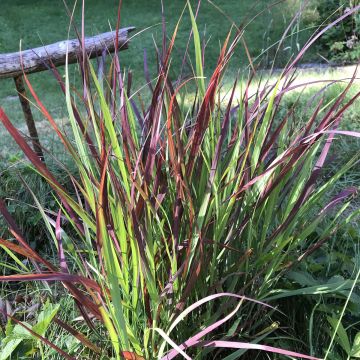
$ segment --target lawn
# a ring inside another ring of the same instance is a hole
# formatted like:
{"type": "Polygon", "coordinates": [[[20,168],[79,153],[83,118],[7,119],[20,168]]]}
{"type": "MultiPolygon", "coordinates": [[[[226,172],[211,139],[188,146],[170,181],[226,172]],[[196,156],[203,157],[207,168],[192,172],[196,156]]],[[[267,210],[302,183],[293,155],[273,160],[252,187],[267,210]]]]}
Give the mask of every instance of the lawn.
{"type": "MultiPolygon", "coordinates": [[[[265,11],[248,26],[245,37],[251,56],[255,57],[280,38],[285,26],[297,7],[294,1],[287,1],[283,4],[266,9],[270,2],[266,0],[253,1],[223,0],[214,2],[223,12],[207,1],[203,1],[198,19],[200,33],[207,42],[205,68],[210,72],[215,64],[219,49],[219,43],[224,40],[231,26],[230,18],[238,24],[249,19],[261,10],[265,11]]],[[[0,53],[18,51],[21,39],[23,49],[30,48],[66,39],[68,35],[69,19],[62,0],[2,0],[0,18],[1,27],[0,38],[0,53]]],[[[121,26],[135,26],[137,31],[132,40],[129,50],[121,54],[122,65],[132,70],[135,82],[134,88],[143,82],[143,54],[146,49],[150,69],[154,75],[156,66],[154,40],[159,44],[161,40],[161,2],[156,0],[123,1],[121,17],[121,26]]],[[[117,0],[86,0],[85,25],[86,34],[90,36],[116,28],[117,0]]],[[[49,73],[31,74],[31,80],[45,102],[58,118],[64,117],[63,106],[58,85],[49,73]]],[[[22,114],[17,99],[12,79],[1,80],[0,95],[0,102],[5,109],[18,124],[22,124],[22,114]]],[[[167,31],[171,34],[185,3],[183,0],[164,0],[167,31]]],[[[174,53],[174,62],[179,66],[191,24],[187,12],[185,12],[180,28],[174,53]]],[[[283,64],[288,55],[296,51],[297,36],[293,35],[286,43],[287,50],[280,55],[278,65],[283,64]]],[[[233,59],[234,68],[247,63],[245,52],[240,47],[233,59]]],[[[74,17],[76,25],[81,28],[81,4],[78,4],[74,17]]],[[[35,111],[36,120],[41,120],[41,115],[35,111]]],[[[190,68],[186,67],[185,72],[190,74],[190,68]]],[[[75,37],[72,30],[70,37],[75,37]]],[[[305,38],[303,33],[300,38],[305,38]]]]}

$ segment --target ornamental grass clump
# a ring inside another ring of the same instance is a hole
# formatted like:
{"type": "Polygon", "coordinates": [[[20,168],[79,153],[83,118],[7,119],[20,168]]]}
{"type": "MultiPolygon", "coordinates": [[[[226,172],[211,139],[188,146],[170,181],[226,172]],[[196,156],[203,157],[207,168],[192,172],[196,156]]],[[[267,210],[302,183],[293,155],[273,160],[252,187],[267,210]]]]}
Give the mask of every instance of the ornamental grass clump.
{"type": "MultiPolygon", "coordinates": [[[[216,67],[205,77],[204,61],[206,55],[196,23],[196,16],[188,3],[192,27],[191,34],[195,56],[192,76],[171,79],[171,60],[181,18],[169,40],[164,32],[161,50],[157,48],[158,73],[154,81],[150,81],[146,60],[144,65],[150,97],[138,97],[139,91],[132,91],[132,74],[121,67],[119,54],[115,52],[105,78],[98,77],[94,64],[84,57],[79,62],[83,79],[82,91],[72,91],[67,65],[64,79],[54,65],[51,70],[64,92],[72,134],[65,134],[43,104],[25,74],[26,83],[38,107],[49,123],[76,168],[76,175],[64,166],[63,171],[70,179],[71,189],[65,188],[45,164],[57,160],[49,153],[43,163],[1,109],[0,119],[26,156],[34,169],[51,187],[58,206],[58,215],[51,214],[34,198],[57,252],[57,258],[50,259],[33,250],[7,210],[5,201],[0,201],[0,210],[9,225],[8,239],[0,239],[0,244],[17,261],[29,259],[26,269],[0,277],[1,282],[22,281],[62,282],[65,295],[75,302],[87,330],[81,334],[73,323],[62,321],[61,309],[57,309],[56,324],[77,338],[83,347],[83,358],[116,359],[172,359],[178,356],[186,358],[236,359],[249,351],[262,351],[310,359],[316,358],[278,347],[266,337],[280,326],[271,319],[276,316],[286,324],[287,318],[277,307],[276,299],[279,293],[286,298],[278,285],[284,274],[324,244],[335,228],[333,222],[321,235],[313,236],[318,224],[330,213],[349,222],[354,213],[345,212],[356,189],[346,188],[329,199],[328,195],[338,179],[357,164],[358,157],[353,158],[324,179],[323,168],[336,136],[360,136],[354,132],[341,130],[341,117],[358,97],[359,92],[349,100],[344,101],[356,77],[342,81],[348,84],[332,103],[308,102],[313,111],[305,123],[292,123],[292,114],[297,111],[296,102],[285,114],[280,111],[284,95],[312,84],[295,84],[296,65],[306,51],[327,29],[317,32],[277,76],[258,82],[255,65],[252,61],[247,80],[235,79],[229,92],[224,94],[224,74],[233,54],[243,39],[244,27],[233,27],[221,48],[216,67]]],[[[70,353],[23,323],[34,338],[40,339],[66,359],[78,358],[76,353],[70,353]]],[[[358,9],[354,8],[330,25],[329,29],[358,9]]],[[[12,315],[12,322],[22,323],[12,315]]]]}

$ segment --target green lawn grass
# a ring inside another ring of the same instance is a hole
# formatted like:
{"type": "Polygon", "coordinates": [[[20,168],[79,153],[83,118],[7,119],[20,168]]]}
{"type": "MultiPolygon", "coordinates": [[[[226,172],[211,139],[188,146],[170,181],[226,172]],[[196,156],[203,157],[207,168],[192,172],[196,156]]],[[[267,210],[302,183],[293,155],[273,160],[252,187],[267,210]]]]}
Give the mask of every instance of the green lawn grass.
{"type": "MultiPolygon", "coordinates": [[[[18,51],[21,39],[23,49],[30,48],[66,39],[69,25],[69,19],[62,0],[2,0],[0,18],[1,27],[0,38],[0,53],[18,51]]],[[[147,50],[150,70],[156,67],[154,40],[160,45],[161,27],[161,0],[125,0],[122,7],[121,26],[135,26],[139,34],[134,36],[129,50],[120,54],[123,67],[132,68],[135,86],[143,83],[143,51],[147,50]]],[[[216,62],[219,49],[219,42],[223,41],[232,24],[229,17],[238,24],[265,9],[271,2],[267,0],[256,1],[218,0],[214,2],[226,16],[208,1],[203,1],[198,19],[199,31],[207,42],[206,61],[205,68],[211,69],[216,62]]],[[[251,56],[255,57],[271,44],[278,40],[292,15],[297,8],[297,1],[286,1],[282,4],[266,10],[247,27],[245,37],[251,56]]],[[[116,28],[117,0],[86,0],[85,23],[86,34],[90,36],[116,28]]],[[[49,73],[31,74],[31,80],[45,103],[60,118],[65,115],[58,85],[49,73]]],[[[0,102],[14,122],[21,124],[23,120],[12,79],[3,79],[0,88],[0,102]]],[[[182,0],[164,0],[167,29],[170,36],[186,2],[182,0]]],[[[178,58],[174,57],[173,61],[179,66],[191,25],[188,12],[185,12],[180,28],[174,54],[179,54],[178,58]]],[[[286,44],[287,49],[279,56],[279,64],[296,50],[297,35],[293,35],[286,44]]],[[[233,60],[234,68],[248,63],[244,50],[239,48],[233,60]]],[[[75,22],[81,29],[81,0],[75,13],[75,22]]],[[[41,120],[41,114],[35,114],[36,120],[41,120]]],[[[73,1],[68,1],[69,5],[73,5],[73,1]]],[[[73,30],[69,36],[74,37],[73,30]]],[[[190,72],[189,68],[184,71],[190,72]]]]}

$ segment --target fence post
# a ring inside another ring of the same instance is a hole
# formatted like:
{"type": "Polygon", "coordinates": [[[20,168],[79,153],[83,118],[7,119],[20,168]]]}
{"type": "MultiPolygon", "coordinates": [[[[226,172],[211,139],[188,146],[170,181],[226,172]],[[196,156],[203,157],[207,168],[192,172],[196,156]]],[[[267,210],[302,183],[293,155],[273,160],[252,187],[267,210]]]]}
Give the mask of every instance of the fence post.
{"type": "Polygon", "coordinates": [[[35,123],[33,116],[28,99],[26,95],[26,92],[22,75],[21,75],[14,77],[14,79],[16,88],[20,101],[24,115],[26,123],[32,143],[33,148],[36,153],[41,160],[44,161],[44,156],[41,145],[40,146],[39,138],[35,123]]]}

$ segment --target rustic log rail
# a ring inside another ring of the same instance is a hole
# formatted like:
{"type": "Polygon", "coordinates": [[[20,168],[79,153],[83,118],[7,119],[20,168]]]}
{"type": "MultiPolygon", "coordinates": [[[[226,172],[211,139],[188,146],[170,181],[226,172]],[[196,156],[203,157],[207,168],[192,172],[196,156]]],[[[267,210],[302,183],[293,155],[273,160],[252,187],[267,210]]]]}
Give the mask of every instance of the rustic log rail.
{"type": "MultiPolygon", "coordinates": [[[[76,63],[82,52],[81,44],[78,39],[72,39],[58,42],[44,46],[13,53],[0,54],[0,79],[9,78],[14,78],[15,84],[19,97],[33,147],[38,156],[43,160],[44,157],[40,143],[38,134],[26,94],[23,79],[23,73],[28,74],[48,70],[52,65],[59,66],[65,65],[66,61],[66,56],[68,53],[68,64],[76,63]]],[[[85,38],[84,42],[85,53],[89,58],[93,58],[102,54],[104,50],[109,53],[115,52],[116,31],[112,31],[85,38]]],[[[135,29],[134,27],[129,27],[118,30],[118,52],[128,48],[129,40],[129,33],[135,29]]]]}

